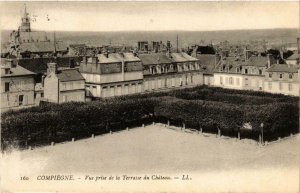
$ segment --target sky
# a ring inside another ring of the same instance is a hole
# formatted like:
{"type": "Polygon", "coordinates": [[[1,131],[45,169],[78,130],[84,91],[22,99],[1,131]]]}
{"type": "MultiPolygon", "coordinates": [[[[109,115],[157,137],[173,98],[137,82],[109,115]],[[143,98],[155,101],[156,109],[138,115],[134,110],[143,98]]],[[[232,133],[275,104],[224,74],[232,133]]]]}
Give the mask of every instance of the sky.
{"type": "Polygon", "coordinates": [[[263,2],[253,1],[223,2],[214,2],[210,1],[204,2],[126,2],[65,2],[54,1],[50,2],[0,2],[0,9],[1,29],[5,29],[9,30],[16,29],[20,24],[24,9],[24,3],[32,19],[32,28],[37,30],[76,31],[155,31],[176,30],[199,31],[222,30],[247,29],[293,28],[299,28],[299,2],[295,1],[282,2],[274,1],[267,1],[263,2]]]}

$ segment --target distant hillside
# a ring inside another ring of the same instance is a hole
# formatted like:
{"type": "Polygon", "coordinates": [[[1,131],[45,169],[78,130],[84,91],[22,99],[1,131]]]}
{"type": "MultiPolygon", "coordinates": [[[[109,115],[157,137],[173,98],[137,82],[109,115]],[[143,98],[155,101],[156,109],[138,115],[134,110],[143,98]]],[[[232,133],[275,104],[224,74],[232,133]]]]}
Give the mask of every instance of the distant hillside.
{"type": "MultiPolygon", "coordinates": [[[[217,31],[150,31],[146,31],[130,32],[126,31],[114,32],[74,32],[62,31],[56,32],[57,39],[66,42],[67,44],[84,43],[91,45],[111,44],[123,44],[136,45],[137,41],[141,40],[156,41],[163,41],[170,40],[175,47],[176,43],[176,37],[178,34],[179,40],[179,46],[184,47],[189,45],[196,44],[203,40],[207,43],[227,40],[231,42],[234,42],[250,40],[265,40],[272,43],[296,43],[296,37],[300,36],[299,29],[260,29],[258,30],[239,30],[217,31]]],[[[1,31],[2,39],[7,41],[9,36],[9,31],[1,31]]],[[[53,36],[53,32],[49,32],[50,40],[53,36]]]]}

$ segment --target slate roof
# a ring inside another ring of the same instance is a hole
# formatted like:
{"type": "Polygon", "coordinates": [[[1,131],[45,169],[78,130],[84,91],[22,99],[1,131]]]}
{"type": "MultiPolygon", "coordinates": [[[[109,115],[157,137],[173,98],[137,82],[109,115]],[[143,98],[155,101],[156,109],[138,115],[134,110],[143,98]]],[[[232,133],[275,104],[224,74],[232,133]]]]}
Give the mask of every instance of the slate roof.
{"type": "Polygon", "coordinates": [[[57,63],[58,67],[69,67],[70,65],[70,60],[74,58],[75,62],[80,62],[82,59],[82,57],[57,57],[56,59],[52,58],[48,57],[50,58],[26,58],[20,59],[18,60],[18,64],[26,69],[35,73],[45,73],[47,70],[47,63],[52,62],[53,62],[57,63]]]}
{"type": "MultiPolygon", "coordinates": [[[[247,61],[242,64],[245,66],[251,66],[262,67],[266,67],[268,64],[268,59],[267,57],[257,56],[252,56],[247,60],[245,60],[247,61]]],[[[272,61],[270,62],[273,63],[275,62],[275,60],[273,56],[270,56],[272,61]]]]}
{"type": "Polygon", "coordinates": [[[123,60],[129,62],[136,62],[141,61],[139,58],[132,53],[126,53],[120,54],[121,53],[117,54],[117,57],[121,60],[123,60]]]}
{"type": "Polygon", "coordinates": [[[298,53],[294,53],[294,54],[287,58],[286,60],[296,60],[300,58],[300,55],[298,53]]]}
{"type": "Polygon", "coordinates": [[[84,80],[84,78],[81,74],[77,69],[63,69],[65,70],[60,70],[57,72],[57,76],[59,80],[63,82],[67,81],[71,81],[84,80]]]}
{"type": "Polygon", "coordinates": [[[198,61],[198,59],[191,56],[183,52],[179,53],[171,53],[171,59],[175,62],[185,62],[198,61]]]}
{"type": "Polygon", "coordinates": [[[215,68],[215,63],[216,57],[215,55],[207,54],[197,54],[196,58],[199,60],[198,62],[201,66],[203,70],[203,73],[206,74],[210,74],[212,75],[215,68]]]}
{"type": "MultiPolygon", "coordinates": [[[[112,53],[108,54],[108,57],[105,56],[105,54],[98,54],[97,56],[100,64],[101,63],[121,63],[121,59],[120,61],[119,57],[117,53],[112,53]]],[[[89,58],[88,62],[91,62],[91,59],[93,58],[89,58]]]]}
{"type": "Polygon", "coordinates": [[[242,64],[243,66],[244,61],[241,59],[239,59],[235,57],[226,57],[219,61],[218,65],[215,69],[214,72],[219,72],[219,67],[222,66],[229,67],[229,70],[225,72],[228,73],[236,73],[240,74],[240,72],[237,72],[236,69],[240,67],[242,64]]]}
{"type": "MultiPolygon", "coordinates": [[[[10,68],[10,74],[6,74],[0,76],[2,77],[6,77],[21,76],[32,75],[36,74],[32,72],[22,67],[23,66],[16,65],[16,67],[14,67],[10,68]]],[[[5,63],[6,62],[5,59],[1,58],[1,63],[5,63]]]]}
{"type": "Polygon", "coordinates": [[[294,66],[290,66],[290,68],[288,65],[284,64],[276,64],[272,65],[268,70],[267,68],[267,72],[283,72],[292,73],[296,73],[298,72],[298,68],[294,66]]]}
{"type": "MultiPolygon", "coordinates": [[[[52,42],[33,42],[29,43],[22,43],[20,46],[21,53],[22,52],[28,51],[31,52],[53,52],[55,51],[54,47],[54,43],[52,42]]],[[[62,42],[56,42],[56,51],[67,51],[67,46],[62,42]]]]}
{"type": "Polygon", "coordinates": [[[141,60],[143,65],[151,65],[155,64],[153,65],[162,64],[170,64],[174,62],[164,54],[160,53],[151,53],[149,54],[139,54],[139,56],[138,56],[141,60]]]}

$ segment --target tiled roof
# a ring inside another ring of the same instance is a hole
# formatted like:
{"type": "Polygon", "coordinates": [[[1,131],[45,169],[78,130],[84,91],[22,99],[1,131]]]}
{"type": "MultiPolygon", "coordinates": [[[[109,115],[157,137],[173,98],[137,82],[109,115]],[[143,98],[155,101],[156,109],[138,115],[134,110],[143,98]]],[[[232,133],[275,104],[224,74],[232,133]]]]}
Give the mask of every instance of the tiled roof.
{"type": "Polygon", "coordinates": [[[121,54],[117,54],[117,57],[121,60],[123,60],[128,62],[132,61],[130,62],[139,61],[140,61],[140,59],[132,53],[125,53],[121,54]]]}
{"type": "Polygon", "coordinates": [[[141,60],[143,65],[164,64],[170,64],[174,62],[164,54],[160,53],[151,53],[149,54],[139,54],[139,56],[138,56],[141,60]]]}
{"type": "MultiPolygon", "coordinates": [[[[15,67],[10,68],[10,74],[1,75],[1,77],[7,77],[18,76],[28,75],[32,75],[36,74],[24,68],[19,65],[15,65],[17,66],[15,67]]],[[[1,63],[5,62],[5,61],[2,57],[1,59],[1,63]]]]}
{"type": "MultiPolygon", "coordinates": [[[[28,51],[33,52],[53,52],[55,51],[54,47],[54,43],[52,42],[33,42],[29,43],[22,43],[20,46],[21,53],[22,52],[28,51]]],[[[67,51],[67,46],[62,42],[56,42],[56,51],[67,51]]]]}
{"type": "Polygon", "coordinates": [[[226,68],[228,67],[228,71],[225,72],[229,73],[239,73],[236,69],[240,67],[242,64],[243,66],[244,61],[241,59],[239,59],[235,57],[226,57],[219,61],[217,68],[215,68],[214,72],[219,72],[219,67],[222,66],[226,68]]]}
{"type": "Polygon", "coordinates": [[[171,59],[176,62],[186,62],[197,61],[198,59],[191,56],[183,52],[179,53],[171,53],[171,59]]]}
{"type": "MultiPolygon", "coordinates": [[[[99,63],[121,63],[121,59],[120,61],[119,57],[117,53],[112,53],[108,54],[108,57],[105,56],[105,54],[98,54],[97,56],[99,60],[99,63]]],[[[89,62],[91,62],[90,60],[92,59],[90,58],[89,57],[89,62]]]]}
{"type": "Polygon", "coordinates": [[[300,55],[298,53],[294,53],[294,54],[287,58],[286,60],[296,60],[300,58],[300,55]]]}
{"type": "Polygon", "coordinates": [[[69,67],[70,65],[70,60],[74,58],[75,62],[80,62],[82,59],[82,57],[57,57],[56,59],[52,58],[28,58],[20,59],[18,60],[18,64],[26,69],[36,73],[45,73],[47,70],[47,63],[52,62],[53,62],[57,63],[58,67],[69,67]]]}
{"type": "Polygon", "coordinates": [[[195,57],[199,60],[198,64],[199,63],[203,69],[203,73],[206,74],[213,74],[214,68],[215,70],[215,68],[216,63],[215,65],[216,56],[215,55],[207,54],[199,54],[195,57]]]}
{"type": "Polygon", "coordinates": [[[267,68],[267,72],[285,72],[292,73],[296,73],[298,72],[298,68],[294,66],[289,66],[285,64],[276,64],[272,65],[268,70],[267,68]]]}
{"type": "Polygon", "coordinates": [[[67,69],[63,70],[59,70],[57,74],[57,76],[59,80],[64,82],[65,81],[71,81],[84,80],[84,78],[79,72],[77,69],[67,69]]]}
{"type": "MultiPolygon", "coordinates": [[[[257,56],[252,56],[244,63],[243,64],[243,65],[248,66],[266,67],[268,64],[268,59],[267,57],[257,56]]],[[[275,59],[271,56],[272,57],[271,59],[274,64],[275,59]]]]}

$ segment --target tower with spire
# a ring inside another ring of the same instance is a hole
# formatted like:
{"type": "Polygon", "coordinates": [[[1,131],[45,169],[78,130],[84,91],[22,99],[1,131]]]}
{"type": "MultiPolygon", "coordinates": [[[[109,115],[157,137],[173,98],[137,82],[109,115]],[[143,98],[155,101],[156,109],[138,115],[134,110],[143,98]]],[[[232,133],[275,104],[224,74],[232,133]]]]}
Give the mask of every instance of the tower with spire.
{"type": "Polygon", "coordinates": [[[31,32],[30,22],[30,18],[26,8],[26,6],[25,4],[24,10],[24,14],[21,20],[22,22],[21,21],[21,26],[19,27],[19,31],[24,32],[31,32]]]}

